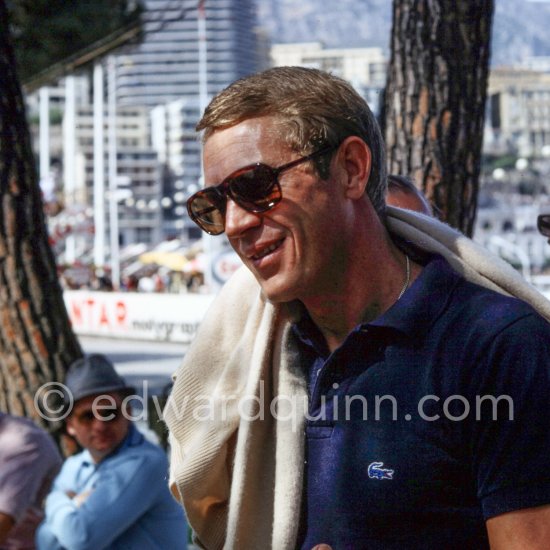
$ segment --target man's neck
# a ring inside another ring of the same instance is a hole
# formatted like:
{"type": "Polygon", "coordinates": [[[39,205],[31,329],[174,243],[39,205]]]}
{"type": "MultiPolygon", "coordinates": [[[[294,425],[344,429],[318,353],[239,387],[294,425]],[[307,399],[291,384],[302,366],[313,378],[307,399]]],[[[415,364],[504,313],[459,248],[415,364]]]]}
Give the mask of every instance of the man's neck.
{"type": "Polygon", "coordinates": [[[332,291],[328,290],[325,294],[306,298],[302,300],[312,319],[323,335],[330,350],[333,351],[342,344],[347,336],[358,324],[372,321],[389,309],[421,271],[421,266],[410,262],[408,272],[406,255],[394,245],[387,233],[383,230],[377,247],[373,246],[374,239],[362,249],[358,247],[358,252],[341,271],[342,275],[340,281],[336,282],[332,291]]]}

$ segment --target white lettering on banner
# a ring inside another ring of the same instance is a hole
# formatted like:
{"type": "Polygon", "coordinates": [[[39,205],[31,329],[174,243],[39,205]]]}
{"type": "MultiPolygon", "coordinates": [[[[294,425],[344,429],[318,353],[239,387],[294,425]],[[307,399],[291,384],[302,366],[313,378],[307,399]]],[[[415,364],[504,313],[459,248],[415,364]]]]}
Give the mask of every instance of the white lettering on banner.
{"type": "Polygon", "coordinates": [[[69,301],[69,313],[73,327],[76,331],[79,328],[103,327],[110,328],[115,326],[122,327],[126,327],[127,313],[127,308],[125,302],[121,300],[116,302],[109,300],[105,300],[101,297],[95,297],[90,295],[80,299],[76,296],[69,301]]]}
{"type": "Polygon", "coordinates": [[[64,291],[64,298],[74,331],[79,335],[106,336],[118,338],[156,340],[185,343],[189,345],[215,295],[185,294],[153,294],[77,291],[64,291]]]}

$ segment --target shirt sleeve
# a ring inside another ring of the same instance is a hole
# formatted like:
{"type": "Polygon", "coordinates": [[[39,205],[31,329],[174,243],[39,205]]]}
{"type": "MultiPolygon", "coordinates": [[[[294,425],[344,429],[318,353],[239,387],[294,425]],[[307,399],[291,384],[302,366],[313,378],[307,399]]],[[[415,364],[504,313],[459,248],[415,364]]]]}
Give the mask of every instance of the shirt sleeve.
{"type": "Polygon", "coordinates": [[[2,462],[0,470],[0,511],[12,517],[17,522],[22,518],[28,508],[37,503],[39,494],[46,481],[50,482],[56,470],[61,464],[61,457],[55,450],[52,442],[46,440],[47,434],[31,430],[24,426],[11,430],[8,438],[2,438],[2,462]]]}
{"type": "MultiPolygon", "coordinates": [[[[46,503],[46,524],[41,527],[41,533],[45,540],[54,537],[61,546],[73,550],[100,550],[110,545],[148,510],[158,497],[159,492],[164,486],[158,481],[166,478],[166,464],[155,455],[144,453],[124,457],[124,460],[115,460],[104,469],[88,498],[79,506],[61,490],[54,490],[48,497],[46,503]]],[[[44,549],[51,550],[45,544],[44,549]]]]}
{"type": "Polygon", "coordinates": [[[474,473],[477,477],[478,494],[485,519],[510,511],[550,504],[550,325],[537,315],[528,315],[507,326],[494,340],[490,349],[478,395],[472,442],[474,473]]]}

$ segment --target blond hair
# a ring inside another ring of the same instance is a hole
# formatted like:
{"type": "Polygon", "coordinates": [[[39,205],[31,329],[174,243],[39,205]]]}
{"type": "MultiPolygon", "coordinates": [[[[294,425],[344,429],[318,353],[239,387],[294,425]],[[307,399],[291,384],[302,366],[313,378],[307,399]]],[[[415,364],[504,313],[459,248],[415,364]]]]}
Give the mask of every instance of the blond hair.
{"type": "MultiPolygon", "coordinates": [[[[383,139],[377,122],[367,103],[348,82],[329,73],[315,69],[299,67],[277,67],[237,80],[212,99],[196,128],[199,132],[204,129],[203,140],[207,140],[215,131],[233,126],[247,119],[265,116],[275,116],[280,124],[281,134],[286,144],[293,150],[306,155],[324,146],[338,146],[347,136],[358,136],[370,147],[372,158],[372,165],[366,192],[376,211],[382,216],[385,208],[386,182],[385,154],[383,139]]],[[[328,178],[328,166],[324,157],[316,162],[321,177],[328,178]]]]}

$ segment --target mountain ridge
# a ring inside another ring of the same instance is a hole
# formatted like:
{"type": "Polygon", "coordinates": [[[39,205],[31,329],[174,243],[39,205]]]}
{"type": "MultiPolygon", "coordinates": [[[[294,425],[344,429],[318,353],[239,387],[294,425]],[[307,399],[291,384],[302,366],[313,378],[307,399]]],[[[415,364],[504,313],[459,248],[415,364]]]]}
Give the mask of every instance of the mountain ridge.
{"type": "MultiPolygon", "coordinates": [[[[323,0],[321,9],[319,0],[302,0],[298,3],[294,0],[257,0],[259,21],[269,34],[272,43],[283,43],[321,41],[327,48],[344,47],[380,47],[389,53],[392,12],[392,2],[388,0],[323,0]]],[[[531,56],[550,56],[550,0],[496,0],[492,34],[492,49],[491,62],[493,66],[522,64],[531,56]]]]}

